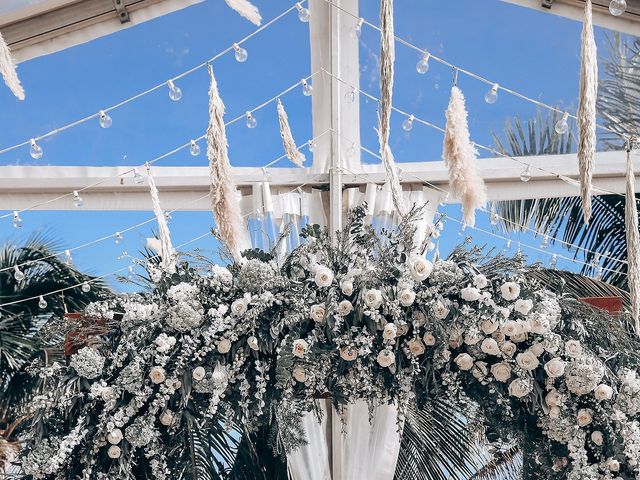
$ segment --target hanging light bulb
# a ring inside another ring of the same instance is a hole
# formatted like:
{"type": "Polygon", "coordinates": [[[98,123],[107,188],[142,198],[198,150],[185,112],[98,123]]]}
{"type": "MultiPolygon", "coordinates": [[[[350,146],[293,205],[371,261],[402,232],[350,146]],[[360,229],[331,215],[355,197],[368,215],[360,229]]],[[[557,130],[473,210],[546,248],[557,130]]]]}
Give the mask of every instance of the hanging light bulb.
{"type": "Polygon", "coordinates": [[[250,111],[247,111],[245,115],[246,119],[246,126],[251,129],[255,128],[257,125],[257,121],[250,111]]]}
{"type": "Polygon", "coordinates": [[[557,254],[554,253],[551,257],[550,262],[550,267],[552,270],[556,270],[557,268],[557,263],[558,261],[557,254]]]}
{"type": "Polygon", "coordinates": [[[484,98],[487,104],[493,104],[497,101],[498,97],[498,94],[499,84],[495,83],[494,83],[489,91],[485,94],[484,98]]]}
{"type": "Polygon", "coordinates": [[[270,172],[268,171],[266,167],[262,167],[262,171],[264,176],[264,180],[267,182],[271,182],[272,180],[272,176],[270,172]]]}
{"type": "Polygon", "coordinates": [[[512,244],[512,240],[511,239],[507,239],[504,250],[505,252],[509,252],[511,249],[512,244]]]}
{"type": "Polygon", "coordinates": [[[25,274],[21,271],[17,265],[15,265],[14,268],[14,277],[16,281],[21,281],[25,278],[25,274]]]}
{"type": "Polygon", "coordinates": [[[43,151],[41,147],[36,143],[35,139],[30,139],[30,156],[34,159],[40,159],[43,155],[43,151]]]}
{"type": "Polygon", "coordinates": [[[78,208],[82,207],[84,204],[84,202],[78,191],[73,191],[73,199],[74,205],[78,208]]]}
{"type": "Polygon", "coordinates": [[[89,283],[85,281],[82,285],[81,288],[82,292],[87,293],[91,290],[91,287],[89,283]]]}
{"type": "Polygon", "coordinates": [[[241,63],[245,62],[248,58],[248,54],[247,50],[241,47],[236,43],[235,42],[232,46],[235,52],[235,57],[237,61],[241,63]]]}
{"type": "Polygon", "coordinates": [[[142,174],[135,168],[133,170],[133,175],[134,183],[138,184],[142,184],[144,182],[144,178],[142,174]]]}
{"type": "Polygon", "coordinates": [[[415,118],[413,114],[412,114],[407,118],[406,118],[402,124],[403,131],[404,130],[408,132],[411,131],[413,127],[413,123],[415,118]]]}
{"type": "Polygon", "coordinates": [[[544,234],[539,248],[544,249],[548,248],[549,242],[549,238],[547,234],[544,234]]]}
{"type": "Polygon", "coordinates": [[[121,243],[123,239],[123,234],[122,236],[121,232],[116,232],[114,238],[116,244],[120,244],[121,243]]]}
{"type": "Polygon", "coordinates": [[[362,31],[362,25],[364,24],[364,20],[363,18],[359,18],[356,24],[350,33],[351,38],[360,38],[362,31]]]}
{"type": "Polygon", "coordinates": [[[134,277],[134,269],[132,265],[131,264],[128,268],[128,274],[127,276],[130,280],[131,279],[134,277]]]}
{"type": "Polygon", "coordinates": [[[307,142],[307,145],[310,152],[313,152],[317,145],[315,141],[315,140],[312,139],[307,142]]]}
{"type": "Polygon", "coordinates": [[[458,232],[458,235],[463,236],[467,228],[467,223],[464,221],[463,220],[460,224],[460,228],[458,232]]]}
{"type": "Polygon", "coordinates": [[[72,265],[73,261],[72,256],[70,250],[68,250],[68,249],[64,251],[64,263],[67,265],[72,265]]]}
{"type": "Polygon", "coordinates": [[[295,6],[298,12],[298,16],[300,21],[304,23],[310,22],[309,21],[310,17],[310,13],[308,9],[302,6],[301,2],[296,2],[295,6]]]}
{"type": "Polygon", "coordinates": [[[448,201],[450,196],[449,192],[443,192],[445,193],[441,196],[439,204],[440,206],[444,206],[448,201]]]}
{"type": "Polygon", "coordinates": [[[627,6],[626,0],[613,0],[610,2],[609,9],[610,13],[614,16],[619,16],[623,14],[626,10],[627,6]]]}
{"type": "Polygon", "coordinates": [[[355,157],[357,150],[355,142],[351,144],[351,145],[347,150],[347,156],[348,158],[352,158],[355,157]]]}
{"type": "Polygon", "coordinates": [[[112,119],[104,110],[100,110],[99,115],[99,123],[102,128],[107,129],[111,127],[112,125],[112,119]]]}
{"type": "Polygon", "coordinates": [[[165,211],[167,212],[164,212],[165,219],[168,221],[171,221],[172,219],[171,212],[169,211],[165,211]]]}
{"type": "Polygon", "coordinates": [[[430,53],[428,52],[424,52],[422,56],[416,65],[416,71],[420,74],[425,74],[427,73],[429,69],[429,65],[430,53]]]}
{"type": "Polygon", "coordinates": [[[351,89],[346,92],[344,98],[347,103],[354,103],[356,99],[356,90],[353,86],[351,89]]]}
{"type": "Polygon", "coordinates": [[[179,101],[182,97],[182,92],[180,88],[176,86],[172,80],[168,80],[167,84],[169,89],[169,98],[173,101],[179,101]]]}
{"type": "Polygon", "coordinates": [[[199,146],[195,140],[190,140],[190,146],[189,150],[191,155],[193,156],[197,156],[200,154],[201,150],[199,146]]]}
{"type": "Polygon", "coordinates": [[[13,218],[12,223],[14,228],[21,228],[23,225],[23,220],[22,220],[18,211],[13,211],[13,218]]]}
{"type": "Polygon", "coordinates": [[[555,131],[558,135],[562,135],[568,132],[568,124],[567,120],[569,115],[568,112],[564,112],[561,118],[555,125],[555,131]]]}
{"type": "Polygon", "coordinates": [[[499,222],[499,217],[497,213],[495,208],[495,204],[492,203],[490,211],[490,221],[491,225],[497,225],[499,222]]]}
{"type": "Polygon", "coordinates": [[[48,305],[46,300],[44,299],[43,295],[40,295],[39,298],[38,307],[41,309],[45,309],[47,306],[48,305]]]}
{"type": "Polygon", "coordinates": [[[520,175],[520,180],[525,183],[529,181],[532,177],[531,172],[531,165],[527,165],[523,171],[520,175]]]}
{"type": "Polygon", "coordinates": [[[311,85],[304,79],[301,80],[301,81],[303,93],[304,96],[311,96],[312,94],[312,85],[311,85]]]}

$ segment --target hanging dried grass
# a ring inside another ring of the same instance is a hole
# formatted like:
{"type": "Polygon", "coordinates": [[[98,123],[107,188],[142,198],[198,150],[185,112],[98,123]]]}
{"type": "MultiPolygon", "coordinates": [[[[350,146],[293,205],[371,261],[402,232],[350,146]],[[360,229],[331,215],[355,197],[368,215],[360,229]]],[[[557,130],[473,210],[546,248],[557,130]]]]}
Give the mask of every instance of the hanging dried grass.
{"type": "Polygon", "coordinates": [[[582,34],[582,52],[578,116],[578,155],[583,216],[585,223],[589,223],[592,213],[592,178],[595,152],[596,148],[596,107],[598,84],[597,50],[594,35],[592,17],[592,0],[586,0],[585,4],[584,19],[582,34]]]}
{"type": "Polygon", "coordinates": [[[25,99],[25,94],[24,89],[21,84],[16,71],[16,67],[9,48],[0,32],[0,73],[2,76],[6,85],[18,99],[23,100],[25,99]]]}
{"type": "Polygon", "coordinates": [[[236,261],[241,261],[240,243],[244,226],[239,203],[239,193],[232,179],[231,170],[228,154],[228,145],[223,117],[225,112],[225,106],[219,94],[216,81],[211,64],[208,68],[210,79],[209,102],[209,125],[207,131],[207,155],[209,160],[210,174],[211,207],[218,227],[220,237],[226,245],[236,261]]]}
{"type": "Polygon", "coordinates": [[[160,203],[158,190],[149,165],[147,167],[149,188],[154,212],[158,225],[158,231],[160,247],[159,252],[162,261],[161,263],[164,269],[171,273],[175,272],[175,257],[166,217],[161,207],[160,203]]]}
{"type": "Polygon", "coordinates": [[[381,37],[380,78],[380,86],[381,94],[378,131],[380,146],[380,152],[391,189],[392,197],[395,208],[401,215],[405,215],[407,211],[402,195],[402,189],[395,161],[389,145],[390,123],[394,77],[395,46],[394,39],[393,12],[393,0],[381,0],[380,15],[381,37]]]}
{"type": "Polygon", "coordinates": [[[261,25],[262,18],[257,7],[247,0],[225,0],[228,6],[234,10],[240,15],[248,20],[257,26],[261,25]]]}
{"type": "Polygon", "coordinates": [[[477,162],[477,151],[470,139],[464,95],[457,86],[453,86],[450,100],[446,115],[446,123],[443,152],[443,159],[449,170],[449,184],[453,195],[461,200],[464,222],[469,226],[475,226],[475,210],[485,205],[487,196],[485,184],[480,174],[477,162]]]}
{"type": "Polygon", "coordinates": [[[281,135],[286,156],[294,164],[299,167],[303,167],[306,157],[297,147],[292,134],[288,120],[288,116],[280,99],[277,100],[277,108],[281,135]]]}
{"type": "Polygon", "coordinates": [[[628,265],[628,283],[630,295],[632,316],[635,323],[636,334],[640,335],[640,238],[637,206],[635,192],[635,180],[634,167],[631,152],[631,147],[629,144],[627,152],[626,186],[625,209],[625,222],[628,265]]]}

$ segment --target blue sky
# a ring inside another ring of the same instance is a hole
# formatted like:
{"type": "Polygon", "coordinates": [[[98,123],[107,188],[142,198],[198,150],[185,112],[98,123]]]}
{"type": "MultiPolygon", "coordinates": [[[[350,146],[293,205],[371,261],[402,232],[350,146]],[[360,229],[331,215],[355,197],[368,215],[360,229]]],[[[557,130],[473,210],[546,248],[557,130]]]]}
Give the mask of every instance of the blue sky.
{"type": "MultiPolygon", "coordinates": [[[[222,0],[209,0],[178,12],[54,54],[25,62],[18,67],[28,100],[18,103],[4,87],[0,89],[0,148],[14,144],[110,106],[198,64],[254,30],[254,26],[228,9],[222,0]]],[[[570,20],[492,0],[404,0],[396,3],[395,33],[452,62],[547,103],[576,108],[577,100],[581,24],[570,20]]],[[[112,112],[113,127],[103,131],[94,120],[43,141],[44,157],[37,161],[30,158],[27,146],[0,156],[0,165],[138,165],[203,133],[207,124],[207,73],[203,69],[178,81],[184,97],[178,102],[171,102],[164,88],[112,112]]],[[[230,53],[213,64],[229,118],[235,117],[310,74],[308,25],[300,22],[295,11],[245,44],[250,60],[238,64],[230,53]]],[[[23,212],[24,227],[16,232],[8,218],[0,228],[0,242],[15,242],[35,232],[46,231],[68,248],[114,232],[148,218],[151,212],[96,212],[73,210],[61,212],[23,212]]],[[[433,62],[427,75],[416,74],[417,53],[398,44],[394,105],[442,126],[451,82],[451,70],[433,62]]],[[[458,83],[466,94],[472,138],[481,144],[492,145],[491,131],[501,132],[506,118],[517,115],[526,120],[537,115],[537,107],[503,93],[495,105],[487,105],[482,98],[489,86],[461,75],[458,83]]],[[[257,113],[258,127],[249,131],[241,121],[228,129],[231,163],[237,166],[260,166],[282,155],[274,104],[257,113]]],[[[74,253],[76,264],[92,274],[104,274],[127,265],[116,257],[124,250],[134,253],[140,250],[153,227],[146,226],[128,234],[119,246],[110,241],[74,253]]],[[[394,117],[391,144],[398,162],[440,160],[442,134],[416,125],[409,134],[400,128],[403,117],[394,117]]],[[[378,95],[377,61],[380,35],[364,26],[361,41],[361,89],[378,95]]],[[[311,100],[296,89],[283,98],[299,144],[311,137],[311,100]]],[[[175,245],[206,232],[213,222],[209,212],[175,212],[170,226],[175,245]]],[[[376,151],[374,103],[362,102],[362,145],[376,151]]],[[[283,0],[256,0],[265,21],[277,15],[294,3],[283,0]]],[[[191,157],[186,150],[162,161],[159,165],[206,165],[206,156],[191,157]]],[[[448,224],[440,244],[443,254],[462,239],[457,225],[448,224]]],[[[377,25],[378,2],[361,1],[361,15],[377,25]]],[[[211,238],[193,244],[214,256],[216,246],[211,238]]],[[[473,241],[504,247],[504,243],[475,232],[473,241]]],[[[480,215],[479,227],[491,229],[486,215],[480,215]]],[[[522,241],[536,246],[541,242],[523,234],[522,241]]],[[[447,207],[446,211],[459,218],[459,207],[447,207]]],[[[574,264],[560,262],[560,266],[575,270],[574,264]]],[[[603,32],[598,31],[598,43],[604,45],[603,32]]],[[[530,259],[549,258],[533,254],[530,259]]]]}

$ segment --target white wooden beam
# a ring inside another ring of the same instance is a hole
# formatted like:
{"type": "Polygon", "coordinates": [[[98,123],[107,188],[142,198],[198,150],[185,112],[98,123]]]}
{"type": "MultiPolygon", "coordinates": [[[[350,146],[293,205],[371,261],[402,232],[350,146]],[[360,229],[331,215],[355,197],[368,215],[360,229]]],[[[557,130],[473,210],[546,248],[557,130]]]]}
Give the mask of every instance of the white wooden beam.
{"type": "MultiPolygon", "coordinates": [[[[99,182],[96,186],[81,192],[87,210],[149,210],[151,206],[146,185],[136,185],[131,174],[119,176],[133,167],[98,167],[4,166],[0,168],[0,207],[4,210],[18,210],[34,207],[40,210],[71,210],[75,208],[69,196],[53,202],[48,200],[99,182]]],[[[481,173],[487,185],[490,200],[526,199],[579,196],[579,188],[566,183],[554,175],[536,170],[536,166],[571,179],[578,179],[577,160],[575,154],[551,156],[523,157],[518,159],[534,166],[531,180],[525,184],[519,179],[524,167],[520,164],[508,158],[486,158],[480,160],[481,173]]],[[[153,167],[153,172],[159,191],[164,209],[209,210],[209,202],[206,198],[194,203],[195,199],[205,196],[210,188],[208,167],[153,167]]],[[[617,193],[625,192],[625,152],[599,152],[596,157],[594,187],[617,193]]],[[[448,190],[448,171],[442,161],[400,163],[403,184],[423,183],[444,190],[448,190]]],[[[308,169],[274,168],[269,170],[272,176],[272,186],[294,187],[301,184],[327,190],[330,180],[328,173],[317,173],[308,169]]],[[[382,165],[364,165],[358,170],[345,171],[341,177],[345,187],[364,185],[370,183],[383,184],[387,180],[382,165]]],[[[264,181],[264,173],[253,167],[235,167],[232,174],[243,195],[250,195],[252,184],[264,181]]],[[[636,162],[640,162],[640,157],[635,156],[636,162]]],[[[451,197],[450,203],[457,202],[451,197]]],[[[640,181],[636,187],[640,191],[640,181]]]]}

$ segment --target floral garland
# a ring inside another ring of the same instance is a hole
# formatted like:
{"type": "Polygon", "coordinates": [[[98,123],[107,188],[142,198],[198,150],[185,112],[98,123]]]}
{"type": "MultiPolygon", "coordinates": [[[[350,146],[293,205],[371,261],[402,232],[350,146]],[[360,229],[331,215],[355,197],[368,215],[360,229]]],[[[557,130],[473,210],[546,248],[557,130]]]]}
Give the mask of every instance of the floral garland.
{"type": "Polygon", "coordinates": [[[35,416],[22,457],[22,468],[29,479],[179,478],[184,451],[174,446],[191,425],[240,424],[249,430],[278,422],[278,445],[284,449],[296,448],[295,418],[314,408],[317,397],[329,395],[337,408],[362,398],[372,405],[396,402],[401,424],[409,404],[422,408],[435,398],[484,404],[488,427],[504,439],[511,437],[524,444],[526,478],[617,479],[640,478],[640,378],[637,372],[637,354],[620,346],[637,345],[621,323],[548,289],[529,276],[520,259],[484,260],[459,250],[451,259],[431,262],[414,252],[412,219],[380,237],[364,221],[364,208],[352,210],[349,223],[335,244],[319,226],[308,227],[301,233],[306,242],[278,265],[269,253],[247,251],[244,263],[214,268],[206,275],[184,263],[170,276],[148,266],[156,287],[147,295],[125,295],[90,305],[84,315],[111,326],[112,331],[73,355],[68,364],[34,368],[48,388],[30,407],[35,416]],[[592,330],[615,321],[608,333],[592,330]]]}

